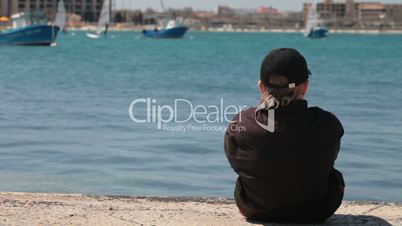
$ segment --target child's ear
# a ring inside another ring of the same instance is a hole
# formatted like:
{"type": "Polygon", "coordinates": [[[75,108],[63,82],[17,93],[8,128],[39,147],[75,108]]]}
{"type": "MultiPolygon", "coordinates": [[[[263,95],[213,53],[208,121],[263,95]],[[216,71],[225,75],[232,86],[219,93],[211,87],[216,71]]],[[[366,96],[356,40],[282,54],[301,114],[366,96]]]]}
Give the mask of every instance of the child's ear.
{"type": "Polygon", "coordinates": [[[304,97],[307,93],[309,86],[309,80],[305,81],[303,84],[302,94],[304,97]]]}
{"type": "Polygon", "coordinates": [[[258,82],[258,87],[261,93],[261,94],[265,94],[266,92],[266,87],[265,86],[261,81],[260,79],[258,82]]]}

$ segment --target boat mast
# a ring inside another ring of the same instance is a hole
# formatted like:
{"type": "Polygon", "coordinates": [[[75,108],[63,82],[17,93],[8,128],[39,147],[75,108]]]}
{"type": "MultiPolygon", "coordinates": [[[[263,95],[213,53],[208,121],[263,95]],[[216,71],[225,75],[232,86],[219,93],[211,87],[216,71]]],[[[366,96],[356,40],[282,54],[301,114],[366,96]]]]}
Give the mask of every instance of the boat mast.
{"type": "Polygon", "coordinates": [[[112,21],[112,0],[109,0],[109,22],[111,25],[112,21]]]}
{"type": "Polygon", "coordinates": [[[166,10],[163,0],[160,0],[162,11],[163,12],[167,11],[166,10]]]}

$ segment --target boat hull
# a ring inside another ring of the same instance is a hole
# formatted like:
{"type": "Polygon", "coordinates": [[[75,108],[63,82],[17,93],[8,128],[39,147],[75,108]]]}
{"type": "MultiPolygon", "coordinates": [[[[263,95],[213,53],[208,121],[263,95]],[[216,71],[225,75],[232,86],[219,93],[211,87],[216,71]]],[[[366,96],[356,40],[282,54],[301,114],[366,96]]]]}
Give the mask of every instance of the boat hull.
{"type": "Polygon", "coordinates": [[[317,39],[326,37],[328,33],[328,29],[320,27],[321,28],[312,28],[308,34],[307,33],[306,37],[314,39],[317,39]]]}
{"type": "Polygon", "coordinates": [[[45,25],[31,25],[26,27],[14,29],[5,30],[0,33],[0,45],[43,45],[48,46],[55,42],[57,35],[59,31],[59,27],[55,26],[45,25]]]}
{"type": "Polygon", "coordinates": [[[143,33],[145,37],[156,38],[182,38],[185,34],[187,32],[188,28],[183,26],[184,27],[179,27],[167,29],[155,30],[143,30],[143,33]]]}
{"type": "Polygon", "coordinates": [[[101,35],[93,33],[86,33],[86,36],[91,39],[97,39],[101,38],[101,35]]]}

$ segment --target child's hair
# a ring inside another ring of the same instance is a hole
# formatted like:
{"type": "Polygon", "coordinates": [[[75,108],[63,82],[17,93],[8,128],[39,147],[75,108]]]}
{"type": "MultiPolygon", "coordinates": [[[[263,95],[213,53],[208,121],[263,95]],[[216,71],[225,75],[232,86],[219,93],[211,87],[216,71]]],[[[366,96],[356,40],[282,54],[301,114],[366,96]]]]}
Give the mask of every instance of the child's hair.
{"type": "MultiPolygon", "coordinates": [[[[261,103],[265,102],[266,106],[276,108],[288,105],[288,104],[294,100],[299,99],[301,98],[302,94],[301,86],[298,86],[294,88],[274,88],[266,87],[266,91],[263,95],[261,99],[261,103]],[[272,100],[271,102],[272,98],[274,100],[275,106],[272,106],[272,100]]],[[[272,84],[280,86],[287,85],[289,80],[285,77],[280,75],[274,75],[269,77],[269,83],[272,84]]]]}

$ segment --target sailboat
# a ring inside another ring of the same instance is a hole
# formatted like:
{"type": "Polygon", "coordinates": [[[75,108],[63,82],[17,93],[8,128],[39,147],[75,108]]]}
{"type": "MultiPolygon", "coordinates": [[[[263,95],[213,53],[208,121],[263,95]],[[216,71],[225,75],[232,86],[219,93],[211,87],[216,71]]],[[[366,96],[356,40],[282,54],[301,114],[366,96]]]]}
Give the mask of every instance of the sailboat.
{"type": "MultiPolygon", "coordinates": [[[[188,30],[188,27],[183,24],[177,19],[171,19],[169,20],[163,24],[161,29],[146,30],[144,29],[142,33],[145,37],[158,38],[182,38],[188,30]]],[[[161,0],[161,4],[163,12],[165,12],[165,8],[163,0],[161,0]]]]}
{"type": "Polygon", "coordinates": [[[55,25],[64,33],[65,33],[66,17],[66,11],[65,7],[64,0],[60,0],[58,3],[56,19],[55,20],[55,25]]]}
{"type": "Polygon", "coordinates": [[[315,2],[313,2],[310,9],[306,22],[306,28],[305,26],[304,36],[308,38],[318,39],[319,38],[323,38],[327,36],[328,30],[326,27],[322,26],[320,26],[320,20],[319,20],[315,2]]]}
{"type": "Polygon", "coordinates": [[[86,35],[88,38],[97,39],[101,37],[102,37],[102,32],[104,36],[105,35],[107,34],[109,26],[111,19],[111,0],[104,0],[103,6],[99,17],[97,29],[95,33],[87,33],[86,35]]]}

